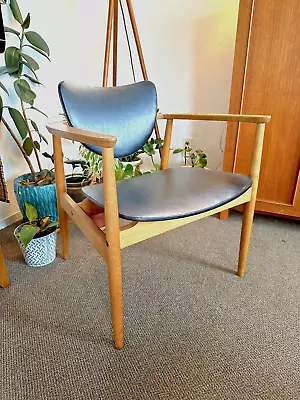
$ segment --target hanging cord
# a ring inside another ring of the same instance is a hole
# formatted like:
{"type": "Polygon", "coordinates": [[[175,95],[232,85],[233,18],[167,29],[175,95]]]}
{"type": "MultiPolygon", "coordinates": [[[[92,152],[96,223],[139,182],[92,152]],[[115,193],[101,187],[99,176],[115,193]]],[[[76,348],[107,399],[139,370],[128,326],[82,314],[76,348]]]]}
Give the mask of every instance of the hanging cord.
{"type": "Polygon", "coordinates": [[[130,44],[129,36],[126,22],[124,10],[121,0],[119,0],[120,7],[121,9],[122,17],[124,25],[126,37],[128,48],[130,58],[131,66],[133,77],[134,82],[136,83],[136,78],[134,68],[134,66],[132,52],[130,44]]]}

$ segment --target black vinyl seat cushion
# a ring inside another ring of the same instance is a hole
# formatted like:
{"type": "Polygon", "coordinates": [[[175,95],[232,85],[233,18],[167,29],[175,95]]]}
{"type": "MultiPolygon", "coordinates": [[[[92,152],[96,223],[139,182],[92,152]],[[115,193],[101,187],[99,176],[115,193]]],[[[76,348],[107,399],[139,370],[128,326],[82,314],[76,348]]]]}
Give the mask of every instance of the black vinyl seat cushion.
{"type": "MultiPolygon", "coordinates": [[[[128,220],[145,222],[169,220],[181,218],[199,214],[212,210],[224,205],[237,198],[249,189],[253,183],[250,177],[244,175],[186,167],[179,167],[156,172],[152,174],[147,174],[139,177],[123,180],[117,182],[119,213],[120,217],[128,220]]],[[[104,206],[104,189],[103,184],[99,184],[83,188],[83,193],[92,201],[102,207],[104,206]]]]}

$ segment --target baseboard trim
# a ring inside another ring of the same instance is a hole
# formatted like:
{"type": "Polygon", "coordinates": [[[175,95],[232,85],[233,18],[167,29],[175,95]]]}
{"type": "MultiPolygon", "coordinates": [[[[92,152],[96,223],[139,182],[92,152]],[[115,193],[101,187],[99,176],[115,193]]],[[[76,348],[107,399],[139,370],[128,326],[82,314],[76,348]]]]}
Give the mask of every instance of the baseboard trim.
{"type": "Polygon", "coordinates": [[[0,221],[0,230],[5,228],[17,222],[22,220],[22,216],[21,212],[18,212],[0,221]]]}

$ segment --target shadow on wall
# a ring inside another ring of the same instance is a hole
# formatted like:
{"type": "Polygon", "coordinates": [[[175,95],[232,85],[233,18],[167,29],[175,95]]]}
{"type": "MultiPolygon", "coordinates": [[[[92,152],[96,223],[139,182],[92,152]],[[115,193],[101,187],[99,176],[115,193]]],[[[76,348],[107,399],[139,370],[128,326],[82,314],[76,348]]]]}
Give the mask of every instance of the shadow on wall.
{"type": "MultiPolygon", "coordinates": [[[[190,84],[192,107],[195,112],[208,113],[227,113],[229,108],[230,91],[237,23],[238,7],[238,2],[226,2],[225,6],[223,2],[217,1],[214,5],[218,12],[213,12],[205,16],[194,21],[193,30],[193,46],[191,49],[191,59],[193,59],[190,84]],[[192,82],[201,82],[201,87],[197,86],[192,82]]],[[[210,169],[222,168],[223,154],[222,150],[224,149],[226,133],[226,123],[220,122],[192,122],[190,128],[190,136],[193,146],[202,148],[208,156],[208,165],[210,169]]]]}

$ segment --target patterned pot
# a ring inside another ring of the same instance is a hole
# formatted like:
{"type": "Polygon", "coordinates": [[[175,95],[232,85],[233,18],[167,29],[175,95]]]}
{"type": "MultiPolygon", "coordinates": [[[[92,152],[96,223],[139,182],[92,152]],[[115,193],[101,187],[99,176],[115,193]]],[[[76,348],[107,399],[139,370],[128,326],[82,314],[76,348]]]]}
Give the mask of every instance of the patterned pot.
{"type": "Polygon", "coordinates": [[[20,184],[22,180],[31,176],[31,174],[25,174],[15,179],[14,184],[14,191],[18,204],[23,216],[23,220],[27,222],[27,218],[25,212],[25,202],[26,202],[34,206],[37,210],[39,217],[42,218],[46,216],[50,216],[53,221],[58,220],[57,199],[56,194],[56,185],[52,184],[44,186],[24,186],[20,184]]]}
{"type": "Polygon", "coordinates": [[[54,261],[56,257],[56,239],[57,233],[56,229],[52,232],[42,237],[32,239],[29,244],[25,248],[20,241],[17,234],[26,223],[24,223],[15,228],[14,234],[18,242],[23,254],[25,261],[29,266],[36,267],[42,267],[47,265],[54,261]]]}

